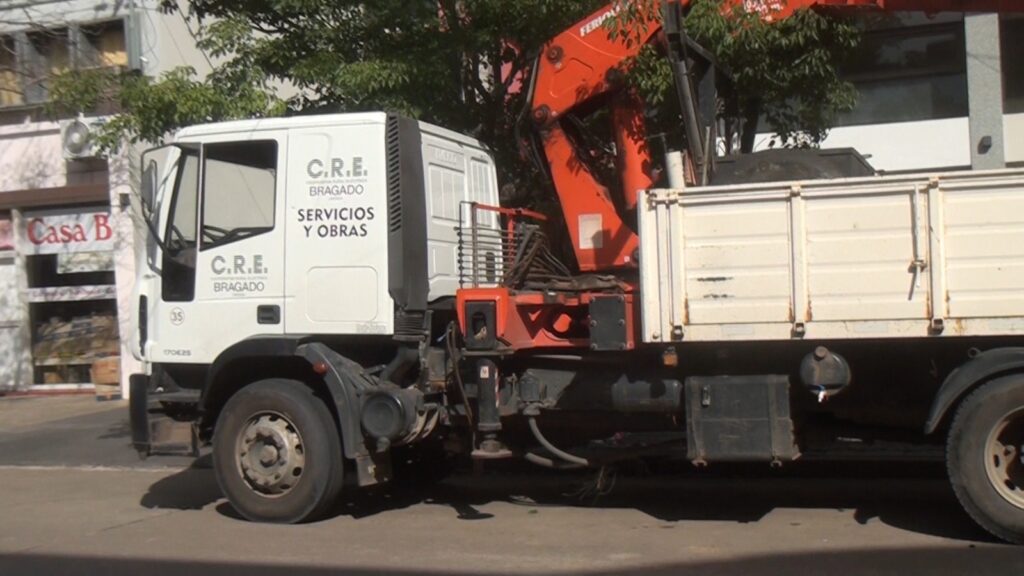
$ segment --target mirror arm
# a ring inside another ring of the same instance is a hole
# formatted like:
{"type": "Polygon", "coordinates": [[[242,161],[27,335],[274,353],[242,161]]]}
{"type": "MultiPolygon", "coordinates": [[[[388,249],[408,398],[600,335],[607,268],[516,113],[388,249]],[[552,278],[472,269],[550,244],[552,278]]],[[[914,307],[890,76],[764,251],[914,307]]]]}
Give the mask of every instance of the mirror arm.
{"type": "Polygon", "coordinates": [[[143,220],[145,221],[147,229],[153,239],[161,250],[166,253],[170,251],[166,243],[161,239],[155,226],[151,220],[143,215],[143,220]]]}

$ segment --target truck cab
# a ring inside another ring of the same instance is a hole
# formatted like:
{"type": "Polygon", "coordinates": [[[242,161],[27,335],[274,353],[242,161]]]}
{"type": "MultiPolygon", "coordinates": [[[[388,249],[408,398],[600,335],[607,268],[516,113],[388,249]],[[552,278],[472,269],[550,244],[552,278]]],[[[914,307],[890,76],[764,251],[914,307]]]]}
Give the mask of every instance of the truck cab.
{"type": "MultiPolygon", "coordinates": [[[[132,349],[145,368],[130,378],[133,441],[140,454],[181,447],[195,452],[199,444],[224,436],[229,445],[244,436],[253,440],[252,453],[278,454],[267,463],[254,462],[247,468],[225,462],[227,476],[244,468],[247,473],[220,480],[258,499],[275,499],[277,513],[249,517],[292,521],[310,516],[307,492],[283,499],[306,469],[310,475],[333,474],[332,468],[305,462],[304,447],[324,449],[332,443],[313,441],[310,434],[330,435],[343,446],[319,459],[356,461],[360,484],[372,484],[389,478],[388,447],[429,437],[440,419],[439,403],[428,382],[445,379],[444,350],[435,346],[455,317],[453,301],[459,285],[458,223],[473,204],[498,204],[495,163],[478,141],[432,125],[384,113],[358,113],[225,122],[185,128],[166,145],[146,151],[142,156],[139,222],[147,238],[136,253],[137,322],[132,349]],[[291,409],[279,403],[252,408],[253,394],[268,391],[295,399],[291,409]],[[269,480],[286,468],[294,473],[285,480],[269,480]]],[[[305,490],[334,485],[319,477],[299,484],[305,490]]],[[[491,215],[475,224],[497,230],[498,216],[491,215]]],[[[325,492],[316,502],[331,500],[325,492]]]]}
{"type": "Polygon", "coordinates": [[[179,132],[172,143],[144,154],[142,208],[151,234],[138,263],[139,322],[134,349],[138,358],[150,364],[211,365],[226,350],[254,337],[373,335],[388,338],[403,330],[402,317],[424,313],[431,304],[454,296],[458,285],[456,229],[463,203],[498,203],[494,162],[479,142],[437,127],[379,113],[370,113],[229,122],[191,127],[179,132]]]}

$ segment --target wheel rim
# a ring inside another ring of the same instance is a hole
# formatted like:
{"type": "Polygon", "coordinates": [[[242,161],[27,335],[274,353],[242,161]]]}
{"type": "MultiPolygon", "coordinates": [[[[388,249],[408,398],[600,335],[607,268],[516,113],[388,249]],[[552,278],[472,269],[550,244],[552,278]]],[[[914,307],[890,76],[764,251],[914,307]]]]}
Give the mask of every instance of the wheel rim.
{"type": "Polygon", "coordinates": [[[1024,408],[1018,408],[1004,415],[992,429],[987,440],[985,453],[986,471],[990,482],[995,490],[1008,502],[1019,508],[1024,509],[1024,408]]]}
{"type": "Polygon", "coordinates": [[[301,478],[305,467],[304,447],[301,436],[295,426],[288,418],[277,412],[264,412],[255,415],[249,419],[238,438],[237,445],[237,461],[239,472],[248,485],[255,493],[268,497],[277,497],[288,493],[297,485],[301,478]]]}

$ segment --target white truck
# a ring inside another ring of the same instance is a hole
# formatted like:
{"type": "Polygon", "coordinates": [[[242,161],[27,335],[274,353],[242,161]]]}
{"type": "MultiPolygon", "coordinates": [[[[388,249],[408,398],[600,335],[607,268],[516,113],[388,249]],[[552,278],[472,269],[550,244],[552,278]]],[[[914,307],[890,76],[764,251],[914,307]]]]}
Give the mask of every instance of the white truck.
{"type": "Polygon", "coordinates": [[[908,454],[945,455],[954,488],[965,508],[982,526],[1006,540],[1024,542],[1024,171],[970,172],[929,176],[895,176],[642,191],[638,211],[639,261],[635,278],[572,274],[549,247],[537,213],[498,208],[494,165],[480,143],[426,124],[378,113],[235,122],[184,129],[170,146],[146,154],[144,199],[152,234],[140,262],[137,352],[147,370],[131,378],[134,445],[145,455],[168,441],[169,421],[190,423],[194,442],[211,442],[217,481],[238,512],[256,521],[298,522],[327,513],[348,474],[362,487],[405,474],[424,476],[453,453],[484,460],[517,456],[550,468],[610,466],[627,459],[677,455],[702,466],[725,460],[782,464],[800,457],[906,458],[908,454]]]}
{"type": "MultiPolygon", "coordinates": [[[[431,338],[454,318],[453,303],[459,280],[457,227],[464,202],[498,204],[496,174],[492,159],[479,142],[438,127],[378,112],[229,122],[184,128],[171,143],[143,154],[142,211],[148,230],[146,246],[137,252],[137,328],[133,348],[146,370],[130,378],[135,446],[146,455],[154,445],[175,441],[173,421],[195,421],[195,433],[208,441],[220,416],[215,439],[230,445],[242,429],[250,459],[218,463],[218,477],[226,493],[252,492],[247,498],[293,495],[269,500],[273,508],[297,494],[305,499],[298,509],[250,514],[256,518],[297,520],[318,512],[328,500],[305,492],[340,487],[341,438],[345,456],[359,461],[360,484],[374,483],[390,474],[381,456],[369,453],[360,433],[359,411],[398,409],[415,420],[401,430],[410,440],[427,435],[437,426],[440,405],[424,405],[423,396],[385,383],[406,381],[407,373],[427,374],[426,360],[441,371],[441,353],[427,353],[431,338]],[[277,418],[291,413],[279,401],[306,409],[300,429],[277,418]],[[377,406],[366,394],[381,391],[377,406]],[[343,434],[332,423],[340,416],[343,434]]],[[[221,448],[221,456],[233,454],[236,448],[221,448]]]]}

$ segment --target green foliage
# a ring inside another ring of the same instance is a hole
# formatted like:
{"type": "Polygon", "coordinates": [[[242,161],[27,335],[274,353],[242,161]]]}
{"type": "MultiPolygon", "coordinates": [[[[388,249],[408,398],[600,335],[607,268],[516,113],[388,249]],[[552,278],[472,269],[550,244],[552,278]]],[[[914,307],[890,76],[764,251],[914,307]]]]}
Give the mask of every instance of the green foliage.
{"type": "Polygon", "coordinates": [[[859,44],[860,32],[853,24],[809,10],[801,10],[784,20],[770,24],[753,15],[740,15],[736,9],[730,18],[721,12],[717,2],[703,1],[695,6],[688,22],[696,39],[704,45],[714,47],[715,54],[731,69],[739,96],[741,109],[759,105],[770,126],[777,131],[785,142],[799,144],[820,142],[834,123],[837,113],[853,109],[857,93],[851,84],[841,79],[838,72],[840,65],[859,44]]]}
{"type": "Polygon", "coordinates": [[[196,80],[194,68],[184,67],[174,69],[155,79],[135,74],[106,69],[96,69],[68,72],[58,76],[51,82],[49,112],[54,115],[65,115],[88,111],[121,110],[97,133],[97,144],[104,150],[116,150],[125,142],[157,142],[174,129],[192,124],[225,119],[280,115],[285,110],[283,102],[277,99],[259,82],[252,82],[251,78],[227,75],[221,69],[203,81],[196,80]]]}
{"type": "MultiPolygon", "coordinates": [[[[313,112],[383,110],[403,113],[479,137],[496,151],[504,182],[522,180],[532,173],[518,155],[513,123],[524,102],[522,91],[509,94],[514,84],[520,82],[541,45],[605,0],[377,0],[188,0],[188,17],[201,25],[200,46],[217,64],[214,74],[200,80],[191,69],[174,70],[155,80],[123,75],[98,78],[96,73],[69,73],[59,80],[55,109],[63,112],[92,109],[104,95],[112,95],[122,113],[107,127],[109,145],[121,139],[157,141],[174,128],[198,122],[280,114],[289,111],[313,112]],[[282,84],[295,94],[284,101],[273,96],[282,84]]],[[[175,0],[164,1],[164,10],[178,10],[175,0]]]]}
{"type": "MultiPolygon", "coordinates": [[[[160,5],[164,11],[181,10],[200,30],[200,47],[216,64],[212,73],[200,79],[192,68],[177,68],[152,79],[136,74],[98,70],[69,72],[53,80],[51,112],[58,114],[97,111],[118,111],[100,136],[102,146],[112,150],[124,141],[158,142],[176,128],[201,122],[280,115],[290,111],[312,112],[382,110],[399,112],[474,135],[490,145],[496,154],[502,182],[532,187],[539,175],[520,157],[514,125],[526,97],[521,86],[534,56],[544,43],[609,0],[245,0],[166,0],[160,5]],[[276,94],[293,94],[284,100],[276,94]]],[[[746,16],[728,18],[719,11],[715,0],[696,0],[688,21],[692,32],[734,71],[745,105],[761,104],[768,119],[789,137],[806,127],[811,138],[819,138],[837,112],[852,103],[852,90],[835,76],[835,58],[855,41],[849,28],[808,12],[774,27],[746,16]]],[[[632,76],[653,109],[664,109],[662,120],[671,114],[671,80],[663,63],[648,50],[635,63],[632,76]]],[[[634,0],[624,3],[619,19],[628,35],[630,19],[655,0],[634,0]]]]}
{"type": "MultiPolygon", "coordinates": [[[[736,95],[739,116],[756,118],[762,116],[768,123],[761,130],[773,130],[779,134],[782,145],[795,146],[816,145],[824,138],[839,113],[852,109],[856,101],[856,92],[852,84],[843,80],[838,72],[843,63],[859,44],[860,31],[853,23],[807,10],[799,10],[789,18],[769,22],[757,15],[744,12],[736,3],[719,0],[693,0],[685,19],[686,30],[694,40],[714,54],[721,66],[730,71],[736,95]]],[[[665,59],[648,47],[634,61],[629,77],[655,113],[656,122],[667,129],[679,122],[671,72],[665,59]]],[[[655,10],[653,0],[632,0],[633,11],[624,11],[613,25],[618,33],[628,33],[630,24],[655,10]]]]}

